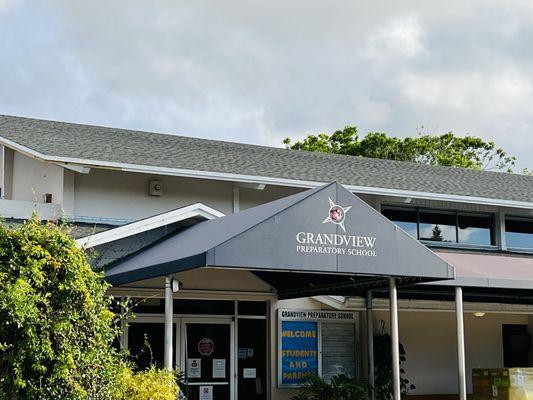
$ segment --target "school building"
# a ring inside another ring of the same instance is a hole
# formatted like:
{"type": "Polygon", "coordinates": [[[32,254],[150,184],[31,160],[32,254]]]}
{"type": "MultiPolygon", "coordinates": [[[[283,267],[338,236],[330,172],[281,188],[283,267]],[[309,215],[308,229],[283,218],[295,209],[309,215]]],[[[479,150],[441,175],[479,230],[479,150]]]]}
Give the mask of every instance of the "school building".
{"type": "Polygon", "coordinates": [[[16,226],[36,211],[43,220],[68,220],[80,246],[91,249],[94,268],[105,268],[112,296],[134,298],[136,318],[129,323],[121,342],[141,366],[151,362],[185,371],[195,399],[236,400],[288,400],[311,373],[328,378],[340,373],[372,382],[383,351],[390,351],[394,397],[399,397],[401,376],[417,387],[408,392],[413,399],[464,399],[472,390],[472,368],[526,367],[533,364],[530,335],[533,329],[533,177],[294,150],[0,115],[0,213],[6,224],[16,226]]]}

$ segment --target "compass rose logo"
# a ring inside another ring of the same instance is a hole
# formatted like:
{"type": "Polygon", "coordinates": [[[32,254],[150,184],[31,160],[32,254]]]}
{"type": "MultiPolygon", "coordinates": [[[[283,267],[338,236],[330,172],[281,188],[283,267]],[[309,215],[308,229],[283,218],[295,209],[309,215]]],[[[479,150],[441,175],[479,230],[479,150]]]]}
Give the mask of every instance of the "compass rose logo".
{"type": "Polygon", "coordinates": [[[340,226],[346,233],[345,223],[344,225],[345,217],[346,213],[352,208],[352,206],[346,207],[341,206],[336,204],[328,197],[330,207],[328,216],[322,223],[326,223],[330,222],[340,226]]]}

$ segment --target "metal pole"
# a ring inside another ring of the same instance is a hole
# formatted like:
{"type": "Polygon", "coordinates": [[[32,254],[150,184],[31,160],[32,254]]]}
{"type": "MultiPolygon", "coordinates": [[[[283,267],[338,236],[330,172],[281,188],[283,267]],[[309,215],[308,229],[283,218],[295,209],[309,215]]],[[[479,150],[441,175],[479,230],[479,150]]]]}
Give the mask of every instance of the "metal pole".
{"type": "Polygon", "coordinates": [[[390,320],[392,359],[392,371],[393,379],[392,383],[393,389],[393,400],[401,400],[400,371],[399,337],[398,314],[397,294],[396,279],[390,276],[389,281],[390,309],[390,320]]]}
{"type": "Polygon", "coordinates": [[[172,280],[172,275],[168,275],[165,279],[165,307],[164,330],[164,367],[170,372],[173,368],[173,303],[172,280]]]}
{"type": "Polygon", "coordinates": [[[375,398],[374,386],[375,382],[374,371],[374,351],[373,334],[374,334],[373,323],[372,301],[373,301],[372,291],[368,290],[367,293],[366,306],[367,328],[367,341],[368,363],[368,383],[372,389],[370,396],[370,400],[374,400],[375,398]]]}
{"type": "Polygon", "coordinates": [[[459,400],[467,400],[466,387],[466,377],[465,354],[464,320],[463,311],[463,295],[461,287],[455,287],[456,320],[457,346],[458,364],[458,368],[459,400]]]}

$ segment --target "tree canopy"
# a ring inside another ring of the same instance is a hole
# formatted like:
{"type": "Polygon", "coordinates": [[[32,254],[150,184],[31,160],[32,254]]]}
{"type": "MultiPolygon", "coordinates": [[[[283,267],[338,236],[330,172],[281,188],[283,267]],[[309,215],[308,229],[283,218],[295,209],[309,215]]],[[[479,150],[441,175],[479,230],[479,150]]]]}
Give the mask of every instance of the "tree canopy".
{"type": "Polygon", "coordinates": [[[405,161],[444,166],[469,168],[481,170],[499,170],[512,173],[516,158],[507,154],[503,149],[498,147],[491,141],[487,142],[478,137],[468,136],[460,137],[451,132],[440,135],[419,134],[413,137],[399,138],[388,135],[382,132],[370,132],[360,140],[358,128],[354,126],[347,126],[330,134],[321,133],[316,135],[311,134],[301,141],[292,142],[291,138],[286,138],[283,143],[289,148],[299,150],[313,151],[394,160],[405,161]]]}

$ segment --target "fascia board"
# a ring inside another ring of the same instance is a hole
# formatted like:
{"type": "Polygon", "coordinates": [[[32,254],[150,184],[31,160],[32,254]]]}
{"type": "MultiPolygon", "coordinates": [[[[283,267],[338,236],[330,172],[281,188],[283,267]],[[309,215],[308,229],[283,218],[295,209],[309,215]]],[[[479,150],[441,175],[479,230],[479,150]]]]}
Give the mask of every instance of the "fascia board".
{"type": "Polygon", "coordinates": [[[216,210],[201,203],[197,203],[192,205],[151,217],[125,225],[92,235],[75,240],[78,246],[85,248],[92,248],[99,245],[114,241],[143,232],[158,228],[158,227],[195,217],[201,216],[207,219],[211,219],[224,216],[224,214],[216,210]]]}

